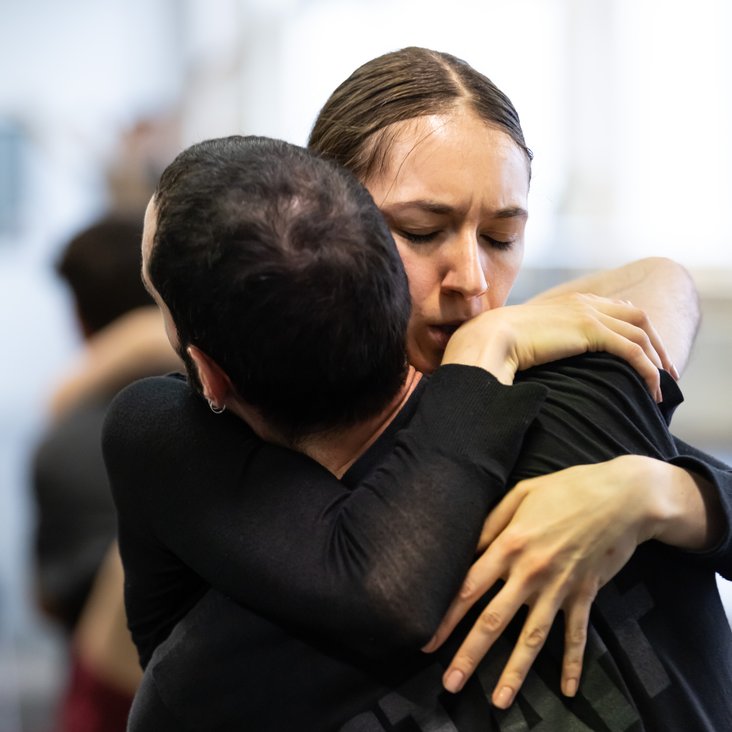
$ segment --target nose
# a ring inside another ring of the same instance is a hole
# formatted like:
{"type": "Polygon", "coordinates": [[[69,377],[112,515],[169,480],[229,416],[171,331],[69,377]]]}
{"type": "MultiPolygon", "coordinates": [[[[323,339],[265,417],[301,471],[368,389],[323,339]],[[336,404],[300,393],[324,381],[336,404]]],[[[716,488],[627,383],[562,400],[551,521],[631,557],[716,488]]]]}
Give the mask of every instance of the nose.
{"type": "Polygon", "coordinates": [[[443,292],[457,294],[466,299],[473,299],[483,295],[490,289],[486,274],[487,264],[486,255],[475,236],[461,238],[446,252],[445,273],[441,282],[443,292]]]}

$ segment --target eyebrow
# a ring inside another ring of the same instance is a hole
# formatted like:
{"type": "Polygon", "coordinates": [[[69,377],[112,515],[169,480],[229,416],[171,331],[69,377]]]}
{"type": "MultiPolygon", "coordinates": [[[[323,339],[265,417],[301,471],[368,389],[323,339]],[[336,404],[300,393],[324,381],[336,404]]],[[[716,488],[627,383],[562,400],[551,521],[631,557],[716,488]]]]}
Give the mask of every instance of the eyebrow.
{"type": "MultiPolygon", "coordinates": [[[[455,209],[450,205],[427,200],[421,200],[408,201],[385,206],[389,212],[397,212],[408,209],[415,208],[438,215],[447,215],[453,213],[455,209]]],[[[492,217],[500,219],[521,218],[528,218],[528,213],[526,209],[516,206],[505,208],[492,212],[492,217]]]]}

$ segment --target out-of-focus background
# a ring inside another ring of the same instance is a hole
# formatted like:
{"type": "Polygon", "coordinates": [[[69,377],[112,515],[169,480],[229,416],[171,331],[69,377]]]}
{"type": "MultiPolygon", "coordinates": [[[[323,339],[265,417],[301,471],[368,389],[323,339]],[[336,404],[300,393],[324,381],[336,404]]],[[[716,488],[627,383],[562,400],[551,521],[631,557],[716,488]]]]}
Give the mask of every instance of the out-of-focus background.
{"type": "Polygon", "coordinates": [[[721,0],[231,0],[0,0],[0,348],[2,355],[0,414],[0,732],[46,732],[68,672],[66,637],[36,608],[31,541],[38,516],[30,488],[30,460],[49,419],[49,398],[60,377],[72,367],[82,345],[70,295],[53,270],[61,250],[75,234],[109,212],[138,218],[161,169],[182,147],[200,139],[232,133],[260,133],[304,144],[314,117],[331,91],[359,64],[380,53],[408,45],[423,45],[459,55],[492,78],[515,102],[535,156],[525,270],[514,293],[517,300],[580,270],[606,267],[651,254],[677,258],[691,270],[701,291],[704,320],[691,364],[681,380],[688,401],[675,415],[675,433],[725,459],[732,459],[732,397],[724,380],[732,364],[732,67],[732,3],[721,0]]]}

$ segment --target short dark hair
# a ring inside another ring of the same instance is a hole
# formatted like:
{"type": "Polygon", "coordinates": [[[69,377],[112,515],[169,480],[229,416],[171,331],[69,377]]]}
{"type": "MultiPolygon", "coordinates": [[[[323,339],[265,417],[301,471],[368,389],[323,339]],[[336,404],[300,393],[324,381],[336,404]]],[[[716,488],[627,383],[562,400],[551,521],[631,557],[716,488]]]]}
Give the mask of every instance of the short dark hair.
{"type": "Polygon", "coordinates": [[[157,225],[148,267],[149,278],[171,312],[183,351],[191,343],[212,357],[226,373],[239,396],[257,407],[273,426],[290,439],[351,424],[378,413],[394,397],[406,374],[405,340],[411,305],[405,272],[390,231],[367,191],[348,171],[297,146],[269,138],[235,136],[201,142],[182,152],[163,173],[155,197],[157,225]]]}
{"type": "Polygon", "coordinates": [[[75,299],[78,313],[88,335],[97,332],[130,310],[153,303],[142,282],[140,274],[141,264],[140,250],[142,226],[138,220],[133,221],[125,218],[105,217],[75,235],[64,248],[56,264],[56,271],[69,286],[75,299]]]}

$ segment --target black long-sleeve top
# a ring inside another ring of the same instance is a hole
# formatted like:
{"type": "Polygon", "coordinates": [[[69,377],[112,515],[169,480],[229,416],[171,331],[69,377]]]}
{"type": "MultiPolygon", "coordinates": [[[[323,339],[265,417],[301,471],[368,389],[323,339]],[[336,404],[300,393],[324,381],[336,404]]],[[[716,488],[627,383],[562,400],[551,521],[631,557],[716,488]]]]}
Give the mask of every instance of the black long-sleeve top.
{"type": "Polygon", "coordinates": [[[119,546],[125,570],[125,597],[130,627],[144,667],[152,652],[210,585],[270,617],[349,637],[362,651],[376,653],[387,647],[421,645],[430,638],[469,566],[486,511],[503,493],[528,428],[542,405],[546,390],[538,385],[503,386],[481,369],[449,365],[440,369],[387,430],[395,439],[380,441],[374,452],[382,458],[377,468],[359,474],[356,467],[344,483],[313,461],[294,452],[261,442],[241,420],[229,414],[213,415],[183,381],[173,378],[147,378],[121,391],[108,412],[102,446],[119,517],[119,546]],[[451,571],[435,571],[447,563],[451,571]]]}
{"type": "MultiPolygon", "coordinates": [[[[510,711],[496,711],[487,700],[520,630],[521,618],[508,629],[461,694],[450,696],[441,691],[441,671],[475,616],[468,618],[436,657],[397,649],[373,659],[348,649],[359,645],[337,617],[341,607],[354,605],[354,597],[333,597],[333,606],[319,608],[319,617],[303,616],[296,594],[308,589],[296,581],[296,592],[274,592],[282,608],[278,618],[260,608],[258,595],[249,609],[241,608],[217,591],[210,591],[182,621],[155,654],[143,682],[130,729],[163,731],[180,729],[351,730],[447,729],[459,731],[553,729],[560,730],[716,730],[732,728],[732,701],[728,692],[732,676],[732,637],[715,587],[714,570],[729,566],[729,531],[713,552],[687,553],[651,541],[641,546],[623,570],[600,591],[592,613],[585,667],[578,697],[565,700],[558,691],[562,645],[561,627],[554,629],[510,711]],[[336,622],[326,637],[321,615],[336,622]]],[[[630,452],[650,455],[691,469],[714,481],[729,517],[730,469],[683,444],[668,433],[664,417],[681,395],[669,378],[664,380],[666,414],[656,408],[637,375],[611,357],[595,354],[525,373],[521,380],[544,389],[543,405],[524,433],[524,448],[510,479],[517,480],[582,462],[602,460],[630,452]]],[[[359,461],[343,482],[377,470],[382,456],[393,448],[397,435],[390,431],[359,461]]],[[[452,572],[451,547],[443,547],[424,583],[452,572]]],[[[370,603],[368,583],[363,589],[351,585],[357,602],[370,603]]],[[[269,553],[269,568],[291,577],[289,561],[279,566],[269,553]]],[[[340,561],[363,566],[364,557],[346,552],[340,561]]],[[[491,419],[496,423],[511,419],[511,412],[492,410],[491,419]]],[[[205,481],[194,462],[185,480],[205,481]]],[[[262,537],[275,556],[281,547],[265,532],[262,537]]],[[[232,458],[219,448],[215,460],[226,464],[232,458]]],[[[307,503],[307,494],[292,495],[293,504],[307,503]]],[[[418,593],[407,612],[419,614],[418,593]]],[[[326,552],[329,560],[340,553],[340,543],[326,552]]],[[[191,463],[178,445],[180,462],[191,463]]],[[[441,521],[430,528],[439,535],[441,521]]],[[[373,513],[370,520],[389,521],[373,513]]],[[[383,529],[382,540],[393,538],[383,529]]]]}

